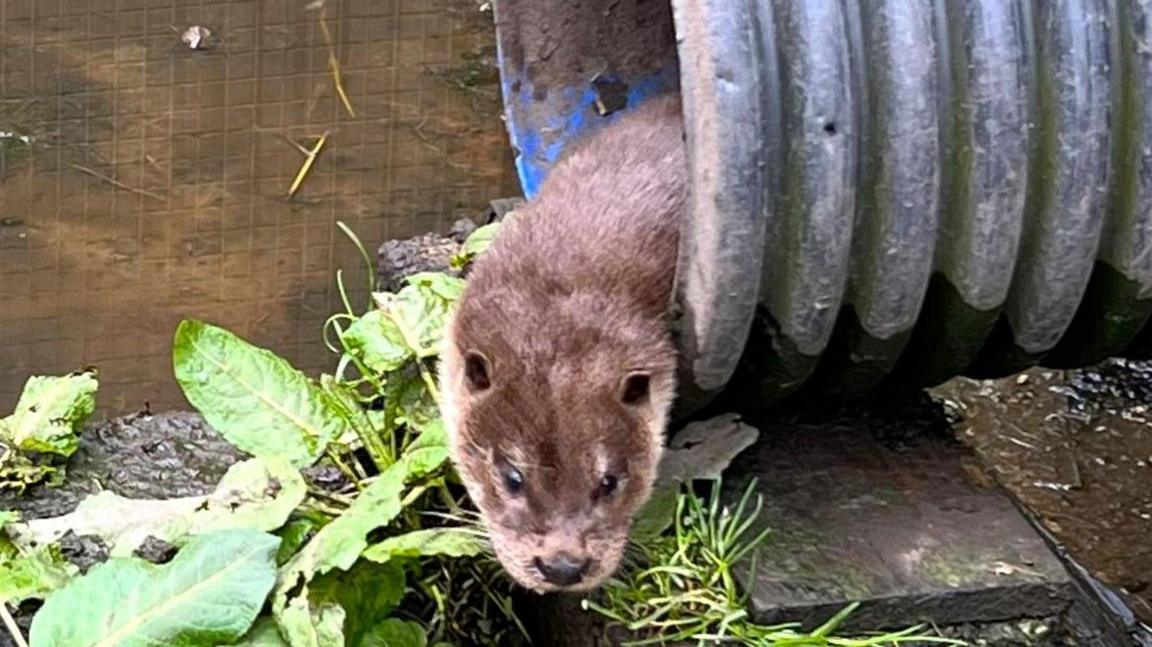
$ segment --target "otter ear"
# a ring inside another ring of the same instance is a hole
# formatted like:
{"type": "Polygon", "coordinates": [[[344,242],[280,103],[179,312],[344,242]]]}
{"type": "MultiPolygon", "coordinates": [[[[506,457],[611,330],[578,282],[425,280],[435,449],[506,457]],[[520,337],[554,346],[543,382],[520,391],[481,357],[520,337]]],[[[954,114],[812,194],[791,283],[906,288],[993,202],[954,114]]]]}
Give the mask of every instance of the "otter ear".
{"type": "Polygon", "coordinates": [[[650,382],[651,377],[649,373],[642,371],[634,371],[626,375],[620,384],[619,393],[619,400],[626,405],[633,406],[639,405],[647,402],[649,396],[650,382]]]}
{"type": "Polygon", "coordinates": [[[469,390],[474,393],[482,392],[487,390],[491,387],[490,370],[490,363],[486,356],[478,351],[471,350],[465,353],[464,360],[464,372],[469,390]]]}

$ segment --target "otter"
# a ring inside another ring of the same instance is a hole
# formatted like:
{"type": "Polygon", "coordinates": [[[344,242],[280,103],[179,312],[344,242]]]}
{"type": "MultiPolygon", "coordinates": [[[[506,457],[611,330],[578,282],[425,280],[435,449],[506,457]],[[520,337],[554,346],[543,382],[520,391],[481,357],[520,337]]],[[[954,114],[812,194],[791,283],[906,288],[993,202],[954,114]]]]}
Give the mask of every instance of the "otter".
{"type": "Polygon", "coordinates": [[[681,217],[686,201],[687,167],[679,96],[667,95],[648,100],[581,141],[553,167],[536,196],[505,221],[491,247],[470,267],[468,282],[447,326],[439,371],[445,422],[449,435],[453,461],[505,570],[519,584],[537,592],[590,590],[617,570],[626,546],[633,516],[649,498],[665,444],[665,429],[675,393],[677,358],[669,323],[681,217]]]}

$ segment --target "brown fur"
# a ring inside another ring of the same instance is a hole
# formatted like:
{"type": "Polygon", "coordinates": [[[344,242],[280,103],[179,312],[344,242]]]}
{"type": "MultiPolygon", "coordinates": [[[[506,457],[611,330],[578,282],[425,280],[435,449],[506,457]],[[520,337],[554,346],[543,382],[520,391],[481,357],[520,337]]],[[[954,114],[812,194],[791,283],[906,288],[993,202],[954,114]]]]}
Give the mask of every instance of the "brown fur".
{"type": "Polygon", "coordinates": [[[449,328],[440,367],[445,409],[455,462],[507,571],[524,586],[536,590],[592,588],[613,572],[620,561],[633,515],[648,498],[662,451],[668,411],[673,399],[676,359],[667,324],[686,178],[680,105],[674,96],[652,100],[591,137],[554,167],[537,197],[506,222],[493,245],[476,263],[449,328]],[[592,560],[579,584],[557,588],[543,579],[537,561],[560,552],[592,560]],[[487,361],[488,389],[476,389],[466,375],[465,354],[480,353],[487,361]],[[636,371],[649,375],[648,397],[625,403],[625,378],[636,371]],[[505,485],[504,473],[513,466],[523,475],[522,492],[513,494],[505,485]],[[605,496],[599,487],[606,473],[618,478],[616,492],[605,496]]]}

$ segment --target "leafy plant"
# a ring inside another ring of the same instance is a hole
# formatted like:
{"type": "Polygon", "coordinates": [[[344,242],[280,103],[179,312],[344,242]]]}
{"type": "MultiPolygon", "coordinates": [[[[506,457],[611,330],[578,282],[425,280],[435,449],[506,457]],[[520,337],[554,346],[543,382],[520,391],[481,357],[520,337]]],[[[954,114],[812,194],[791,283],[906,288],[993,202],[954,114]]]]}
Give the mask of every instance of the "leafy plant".
{"type": "Polygon", "coordinates": [[[228,331],[193,320],[185,320],[177,328],[173,348],[173,363],[177,380],[188,399],[214,428],[236,447],[254,456],[286,458],[299,467],[309,466],[322,454],[332,440],[341,436],[348,426],[329,394],[284,360],[267,350],[247,344],[228,331]]]}
{"type": "Polygon", "coordinates": [[[844,637],[833,634],[857,606],[852,604],[812,632],[803,632],[798,624],[760,625],[747,612],[747,595],[740,590],[735,571],[742,564],[749,565],[750,572],[755,573],[755,549],[767,538],[769,530],[757,530],[762,501],[755,491],[755,481],[749,484],[737,504],[730,508],[722,503],[720,481],[716,479],[706,502],[689,492],[679,491],[670,533],[646,540],[637,546],[638,560],[607,584],[596,598],[586,598],[582,605],[634,637],[627,645],[680,644],[704,645],[725,643],[770,647],[877,647],[907,643],[965,644],[954,640],[923,634],[924,627],[918,626],[897,632],[867,636],[844,637]]]}
{"type": "MultiPolygon", "coordinates": [[[[194,647],[227,644],[333,647],[340,645],[514,644],[524,633],[512,611],[507,582],[498,576],[482,534],[462,511],[463,492],[448,466],[447,436],[439,417],[438,394],[431,367],[448,313],[464,289],[464,282],[441,273],[413,275],[396,294],[375,292],[365,312],[352,308],[339,273],[336,278],[346,308],[325,325],[325,341],[339,357],[336,372],[312,380],[275,354],[205,322],[188,319],[177,328],[172,349],[175,374],[188,399],[221,435],[253,458],[232,467],[211,495],[156,501],[131,499],[104,492],[86,498],[71,515],[25,522],[4,512],[0,550],[1,600],[13,606],[27,599],[47,597],[33,624],[31,646],[168,644],[194,647]],[[68,532],[98,537],[110,548],[112,559],[79,578],[54,544],[68,532]],[[149,539],[165,541],[179,549],[172,563],[157,567],[130,555],[149,539]],[[321,463],[337,467],[344,476],[343,485],[326,489],[308,482],[305,473],[321,463]]],[[[94,383],[70,376],[33,381],[15,416],[3,422],[4,439],[17,447],[69,453],[84,415],[91,412],[94,383]]]]}
{"type": "Polygon", "coordinates": [[[26,383],[14,413],[0,421],[0,490],[11,489],[22,492],[26,487],[50,478],[57,480],[63,477],[54,463],[55,458],[66,458],[72,455],[78,447],[78,436],[84,422],[95,409],[95,395],[98,385],[95,370],[86,370],[63,376],[32,376],[26,383]]]}
{"type": "Polygon", "coordinates": [[[17,605],[28,599],[41,598],[66,584],[76,574],[77,569],[63,559],[58,548],[52,544],[38,546],[30,545],[19,546],[9,534],[11,527],[20,520],[17,513],[0,511],[0,609],[6,604],[17,605]]]}
{"type": "Polygon", "coordinates": [[[460,252],[451,259],[451,266],[458,269],[466,266],[477,256],[484,252],[491,244],[499,230],[500,223],[490,223],[477,228],[464,243],[460,252]]]}
{"type": "MultiPolygon", "coordinates": [[[[279,635],[291,646],[370,645],[386,639],[415,644],[447,639],[468,643],[504,640],[506,631],[449,623],[455,606],[476,603],[475,596],[452,599],[439,595],[446,582],[420,577],[430,570],[455,578],[472,578],[485,558],[486,545],[472,524],[445,525],[445,520],[459,520],[462,491],[452,486],[445,432],[439,421],[437,388],[429,362],[434,359],[448,313],[463,291],[463,282],[441,273],[413,275],[397,293],[372,292],[373,307],[360,314],[352,308],[339,274],[338,283],[346,310],[330,319],[325,329],[329,347],[340,356],[336,372],[313,381],[267,350],[255,348],[230,333],[201,322],[184,322],[178,330],[173,354],[177,376],[189,399],[226,438],[258,459],[288,458],[300,469],[322,460],[340,468],[348,485],[337,492],[312,489],[285,533],[296,539],[297,546],[279,552],[280,565],[269,602],[279,635]],[[368,604],[369,593],[355,596],[334,581],[371,582],[362,589],[393,591],[368,604]]],[[[469,590],[497,599],[510,615],[506,588],[472,586],[469,590]]]]}
{"type": "Polygon", "coordinates": [[[136,558],[114,559],[98,566],[49,597],[33,622],[29,643],[38,647],[74,647],[80,645],[103,645],[128,647],[162,645],[216,645],[236,641],[248,631],[260,610],[276,576],[274,559],[280,539],[257,531],[231,530],[202,536],[189,543],[170,563],[160,567],[136,558]]]}

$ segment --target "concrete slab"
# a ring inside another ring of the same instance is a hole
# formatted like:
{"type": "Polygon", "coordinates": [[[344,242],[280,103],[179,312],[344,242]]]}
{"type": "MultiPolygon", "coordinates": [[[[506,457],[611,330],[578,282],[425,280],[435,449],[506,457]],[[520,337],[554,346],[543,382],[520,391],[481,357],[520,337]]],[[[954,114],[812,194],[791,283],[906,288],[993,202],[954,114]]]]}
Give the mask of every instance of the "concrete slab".
{"type": "Polygon", "coordinates": [[[953,624],[1060,615],[1071,605],[1076,595],[1070,576],[1036,531],[1001,491],[982,482],[967,449],[943,435],[925,436],[897,451],[864,430],[846,426],[800,426],[782,430],[763,429],[762,442],[743,457],[725,488],[739,491],[752,475],[760,475],[758,487],[766,502],[760,522],[773,530],[760,550],[757,576],[743,583],[750,587],[752,614],[761,622],[801,621],[818,624],[852,600],[862,601],[852,623],[869,629],[899,627],[924,621],[953,624]]]}

